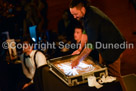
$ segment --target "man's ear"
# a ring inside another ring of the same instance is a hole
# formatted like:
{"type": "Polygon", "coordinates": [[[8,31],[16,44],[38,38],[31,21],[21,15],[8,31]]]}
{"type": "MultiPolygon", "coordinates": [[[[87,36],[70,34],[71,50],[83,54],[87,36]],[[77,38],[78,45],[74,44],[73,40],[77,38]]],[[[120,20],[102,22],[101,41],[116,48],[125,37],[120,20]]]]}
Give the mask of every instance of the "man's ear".
{"type": "Polygon", "coordinates": [[[86,10],[85,7],[81,7],[81,11],[85,14],[86,10]]]}

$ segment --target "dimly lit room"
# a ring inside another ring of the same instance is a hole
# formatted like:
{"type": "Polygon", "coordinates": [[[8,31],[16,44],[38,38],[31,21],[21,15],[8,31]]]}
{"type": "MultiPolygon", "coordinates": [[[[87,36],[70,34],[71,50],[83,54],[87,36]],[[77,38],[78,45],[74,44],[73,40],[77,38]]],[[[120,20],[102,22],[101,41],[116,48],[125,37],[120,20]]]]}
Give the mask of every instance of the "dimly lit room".
{"type": "Polygon", "coordinates": [[[0,67],[0,91],[136,91],[136,24],[136,0],[55,0],[0,0],[0,67]]]}

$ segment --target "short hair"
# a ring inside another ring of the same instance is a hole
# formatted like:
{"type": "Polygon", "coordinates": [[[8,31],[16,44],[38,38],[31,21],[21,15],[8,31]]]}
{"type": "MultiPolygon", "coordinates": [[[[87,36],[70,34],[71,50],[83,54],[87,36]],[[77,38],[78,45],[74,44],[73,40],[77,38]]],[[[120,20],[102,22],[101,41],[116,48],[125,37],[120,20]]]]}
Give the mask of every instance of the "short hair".
{"type": "Polygon", "coordinates": [[[34,45],[34,42],[31,38],[30,36],[26,36],[22,39],[22,43],[26,42],[25,41],[32,45],[33,43],[34,45]]]}
{"type": "Polygon", "coordinates": [[[78,28],[82,30],[83,33],[83,27],[81,23],[82,22],[77,21],[75,24],[75,28],[74,26],[75,29],[78,28]]]}
{"type": "Polygon", "coordinates": [[[90,5],[90,1],[88,0],[71,0],[69,7],[72,8],[78,6],[80,3],[80,6],[84,6],[85,8],[89,6],[90,5]]]}

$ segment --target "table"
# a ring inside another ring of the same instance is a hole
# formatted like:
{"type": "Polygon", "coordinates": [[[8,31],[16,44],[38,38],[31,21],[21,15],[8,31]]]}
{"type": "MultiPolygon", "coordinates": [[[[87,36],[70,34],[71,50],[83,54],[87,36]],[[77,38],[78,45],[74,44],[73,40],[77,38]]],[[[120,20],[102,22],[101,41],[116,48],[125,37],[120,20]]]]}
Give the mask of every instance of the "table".
{"type": "Polygon", "coordinates": [[[51,72],[50,73],[49,68],[48,66],[44,66],[40,68],[36,71],[36,74],[34,78],[34,80],[36,87],[37,91],[122,91],[121,87],[119,82],[115,82],[104,84],[104,86],[102,88],[98,89],[94,87],[90,87],[89,88],[88,83],[82,84],[77,86],[71,87],[68,86],[63,82],[56,76],[51,72]]]}

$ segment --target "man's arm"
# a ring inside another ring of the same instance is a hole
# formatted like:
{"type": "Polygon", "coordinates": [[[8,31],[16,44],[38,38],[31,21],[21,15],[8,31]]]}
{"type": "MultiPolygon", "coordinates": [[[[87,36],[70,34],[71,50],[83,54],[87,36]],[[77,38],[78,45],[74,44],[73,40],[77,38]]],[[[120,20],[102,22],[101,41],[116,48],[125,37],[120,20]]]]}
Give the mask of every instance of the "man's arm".
{"type": "Polygon", "coordinates": [[[80,53],[84,47],[87,42],[88,38],[86,34],[82,34],[81,43],[80,47],[75,51],[71,54],[73,55],[78,54],[80,54],[80,53]]]}
{"type": "Polygon", "coordinates": [[[41,52],[38,51],[36,55],[36,60],[37,66],[38,68],[46,64],[47,64],[45,55],[41,52]]]}
{"type": "Polygon", "coordinates": [[[79,62],[83,60],[89,55],[92,50],[93,49],[87,48],[85,48],[76,60],[73,60],[71,64],[72,68],[76,67],[79,63],[79,62]]]}

